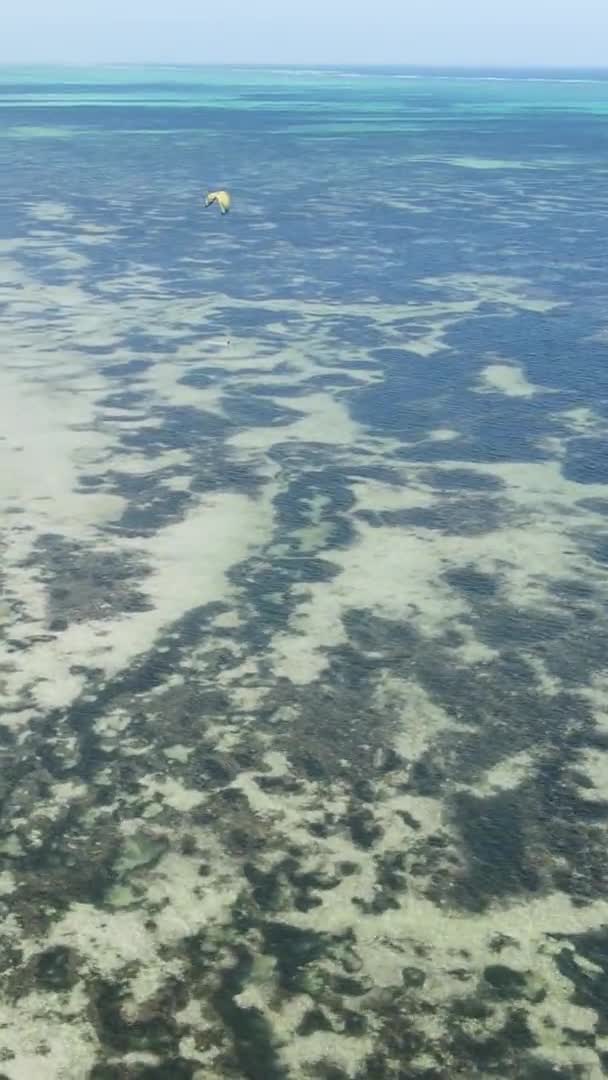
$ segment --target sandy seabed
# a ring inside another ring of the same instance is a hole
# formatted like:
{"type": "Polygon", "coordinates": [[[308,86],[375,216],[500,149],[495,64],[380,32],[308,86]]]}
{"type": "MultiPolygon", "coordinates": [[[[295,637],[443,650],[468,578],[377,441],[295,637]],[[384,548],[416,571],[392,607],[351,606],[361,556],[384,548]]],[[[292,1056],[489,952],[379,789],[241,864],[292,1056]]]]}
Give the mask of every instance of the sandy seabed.
{"type": "MultiPolygon", "coordinates": [[[[513,409],[541,401],[548,428],[535,460],[479,460],[468,425],[438,401],[410,440],[367,424],[357,403],[384,383],[382,360],[372,349],[341,344],[340,319],[364,323],[406,368],[434,361],[459,365],[449,334],[489,302],[515,320],[521,311],[549,319],[559,303],[534,294],[525,280],[479,275],[428,279],[426,301],[393,305],[266,299],[264,331],[240,336],[232,324],[256,302],[206,292],[201,266],[199,294],[165,301],[155,269],[140,265],[93,291],[86,286],[87,249],[116,239],[60,203],[32,204],[32,234],[3,244],[0,398],[2,793],[0,848],[0,1076],[16,1080],[140,1077],[446,1080],[452,1077],[601,1078],[608,1067],[606,1015],[608,682],[600,673],[606,632],[606,571],[591,549],[604,541],[608,485],[569,480],[563,467],[570,440],[607,434],[592,406],[573,408],[556,387],[535,385],[518,357],[487,355],[461,373],[474,410],[506,400],[513,409]],[[64,275],[63,284],[45,284],[26,268],[33,249],[64,275]],[[135,334],[157,343],[156,353],[129,344],[135,334]]],[[[498,169],[501,163],[461,159],[460,167],[498,169]]]]}

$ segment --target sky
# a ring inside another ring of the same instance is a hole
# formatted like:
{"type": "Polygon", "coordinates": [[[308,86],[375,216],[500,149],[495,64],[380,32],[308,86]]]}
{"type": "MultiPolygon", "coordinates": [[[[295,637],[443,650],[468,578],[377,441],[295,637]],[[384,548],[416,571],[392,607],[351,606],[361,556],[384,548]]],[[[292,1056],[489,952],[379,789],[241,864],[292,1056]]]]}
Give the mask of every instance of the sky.
{"type": "Polygon", "coordinates": [[[116,62],[322,64],[399,64],[487,66],[608,66],[608,0],[1,0],[0,63],[75,63],[116,62]]]}

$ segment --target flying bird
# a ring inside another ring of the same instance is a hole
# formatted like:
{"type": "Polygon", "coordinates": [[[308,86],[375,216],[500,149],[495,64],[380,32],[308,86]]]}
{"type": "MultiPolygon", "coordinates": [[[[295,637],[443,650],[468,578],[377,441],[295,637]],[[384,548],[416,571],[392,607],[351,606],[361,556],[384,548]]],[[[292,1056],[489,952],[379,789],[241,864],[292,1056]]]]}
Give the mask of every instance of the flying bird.
{"type": "Polygon", "coordinates": [[[214,203],[218,204],[222,214],[226,214],[230,210],[231,204],[231,197],[228,191],[222,190],[217,191],[208,192],[205,201],[205,207],[207,207],[214,203]]]}

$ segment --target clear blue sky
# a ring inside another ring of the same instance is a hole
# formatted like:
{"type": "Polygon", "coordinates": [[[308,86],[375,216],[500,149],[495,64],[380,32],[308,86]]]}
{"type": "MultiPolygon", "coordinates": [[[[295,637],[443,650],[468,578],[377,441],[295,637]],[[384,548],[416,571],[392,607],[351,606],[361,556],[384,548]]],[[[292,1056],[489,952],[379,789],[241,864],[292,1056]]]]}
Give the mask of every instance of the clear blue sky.
{"type": "Polygon", "coordinates": [[[147,61],[220,63],[399,63],[485,65],[608,65],[608,0],[0,0],[0,62],[91,62],[102,61],[147,61]]]}

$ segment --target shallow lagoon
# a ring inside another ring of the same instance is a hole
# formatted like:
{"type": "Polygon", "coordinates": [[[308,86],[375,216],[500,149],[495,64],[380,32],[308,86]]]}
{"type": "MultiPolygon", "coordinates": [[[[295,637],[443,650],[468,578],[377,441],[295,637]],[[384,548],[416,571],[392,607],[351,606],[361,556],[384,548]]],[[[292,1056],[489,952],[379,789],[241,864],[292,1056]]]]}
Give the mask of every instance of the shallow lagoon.
{"type": "Polygon", "coordinates": [[[0,72],[1,507],[3,516],[0,621],[3,688],[0,863],[0,1072],[11,1080],[110,1078],[445,1080],[455,1077],[599,1080],[607,1071],[608,555],[606,176],[608,82],[600,75],[491,78],[409,72],[118,69],[0,72]],[[226,185],[235,205],[227,219],[202,210],[203,189],[226,185]]]}

